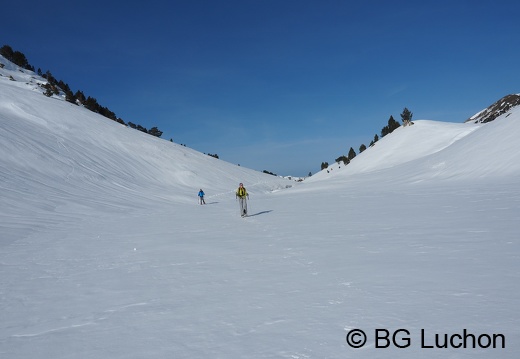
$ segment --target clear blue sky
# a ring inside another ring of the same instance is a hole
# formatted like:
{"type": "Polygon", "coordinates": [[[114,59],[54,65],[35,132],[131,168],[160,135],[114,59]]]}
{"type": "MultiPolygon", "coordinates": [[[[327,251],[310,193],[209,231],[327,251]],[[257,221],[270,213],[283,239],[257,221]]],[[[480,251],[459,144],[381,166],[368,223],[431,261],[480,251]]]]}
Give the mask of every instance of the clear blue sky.
{"type": "Polygon", "coordinates": [[[133,122],[148,128],[156,126],[164,132],[162,138],[186,145],[204,153],[216,153],[224,160],[258,170],[267,170],[282,175],[305,175],[317,172],[322,161],[332,162],[353,147],[357,152],[361,144],[368,145],[392,115],[398,121],[404,106],[411,110],[415,119],[461,122],[505,95],[520,92],[520,1],[444,1],[255,0],[125,1],[30,1],[4,2],[0,6],[3,15],[0,24],[0,46],[7,45],[25,54],[30,64],[69,84],[73,92],[80,90],[114,112],[126,122],[133,122]]]}

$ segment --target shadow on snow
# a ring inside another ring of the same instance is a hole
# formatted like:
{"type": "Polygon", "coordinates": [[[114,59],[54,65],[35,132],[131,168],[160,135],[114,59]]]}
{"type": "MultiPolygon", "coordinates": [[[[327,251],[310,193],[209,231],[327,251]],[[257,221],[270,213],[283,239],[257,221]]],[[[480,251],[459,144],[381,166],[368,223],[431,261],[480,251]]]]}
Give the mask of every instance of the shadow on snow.
{"type": "Polygon", "coordinates": [[[272,212],[272,210],[267,210],[269,211],[264,211],[249,215],[247,216],[250,217],[256,216],[272,212]]]}

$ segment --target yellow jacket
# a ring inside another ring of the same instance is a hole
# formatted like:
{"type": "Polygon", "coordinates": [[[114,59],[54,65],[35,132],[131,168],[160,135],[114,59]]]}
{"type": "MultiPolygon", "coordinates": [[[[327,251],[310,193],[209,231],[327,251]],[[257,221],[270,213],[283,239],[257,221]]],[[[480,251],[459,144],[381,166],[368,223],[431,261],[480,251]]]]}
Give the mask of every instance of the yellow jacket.
{"type": "Polygon", "coordinates": [[[248,194],[245,188],[246,187],[239,187],[236,192],[236,196],[239,197],[243,198],[244,197],[248,196],[248,194]]]}

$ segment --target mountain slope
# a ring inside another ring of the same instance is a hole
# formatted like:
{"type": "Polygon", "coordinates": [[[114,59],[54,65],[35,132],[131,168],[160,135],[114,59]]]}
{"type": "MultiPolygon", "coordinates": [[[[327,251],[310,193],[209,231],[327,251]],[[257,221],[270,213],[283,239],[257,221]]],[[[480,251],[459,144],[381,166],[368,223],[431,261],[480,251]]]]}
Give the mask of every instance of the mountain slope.
{"type": "Polygon", "coordinates": [[[3,224],[12,227],[10,238],[21,238],[35,219],[30,214],[52,216],[61,207],[69,207],[73,204],[95,208],[101,204],[105,207],[129,211],[139,203],[160,202],[196,203],[198,190],[202,187],[209,196],[232,196],[239,182],[244,182],[251,193],[270,191],[291,186],[293,182],[228,163],[179,145],[134,130],[83,108],[69,103],[59,96],[47,98],[38,84],[46,81],[29,71],[20,69],[2,58],[4,65],[0,70],[0,150],[3,155],[0,159],[0,174],[3,185],[3,201],[7,204],[0,209],[0,213],[19,224],[3,224]],[[132,202],[121,206],[130,195],[132,202]]]}
{"type": "Polygon", "coordinates": [[[519,154],[517,111],[486,124],[444,124],[426,120],[396,131],[354,159],[349,166],[335,167],[299,184],[236,166],[130,129],[57,98],[45,98],[36,84],[0,78],[0,279],[0,353],[3,358],[31,359],[38,358],[69,359],[190,358],[267,359],[382,358],[517,358],[520,345],[519,315],[520,247],[518,221],[520,217],[519,154]],[[497,334],[505,336],[505,345],[453,347],[433,348],[436,338],[451,337],[456,345],[465,331],[480,338],[497,334]],[[240,218],[233,191],[241,180],[250,191],[249,218],[240,218]],[[368,337],[363,349],[351,348],[345,339],[353,329],[363,330],[368,337]],[[376,330],[398,331],[397,344],[411,343],[405,349],[376,339],[376,330]],[[206,206],[197,205],[197,191],[201,187],[207,192],[206,206]],[[430,348],[421,347],[421,337],[430,348]]]}
{"type": "Polygon", "coordinates": [[[334,164],[312,177],[309,182],[316,181],[338,176],[343,177],[382,171],[392,172],[388,175],[400,181],[412,181],[427,180],[432,178],[465,180],[482,177],[504,177],[520,175],[520,162],[516,139],[520,134],[520,106],[512,108],[492,122],[484,124],[464,123],[445,123],[423,120],[414,121],[414,126],[401,127],[384,137],[373,146],[357,156],[346,167],[342,164],[334,164]]]}

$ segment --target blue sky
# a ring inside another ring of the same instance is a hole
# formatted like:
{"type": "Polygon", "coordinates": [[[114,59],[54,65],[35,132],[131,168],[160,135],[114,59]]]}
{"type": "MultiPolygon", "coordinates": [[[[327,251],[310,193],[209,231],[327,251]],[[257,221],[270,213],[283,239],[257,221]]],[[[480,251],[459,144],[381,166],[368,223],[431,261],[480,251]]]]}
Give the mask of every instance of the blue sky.
{"type": "Polygon", "coordinates": [[[1,44],[22,52],[36,69],[49,70],[58,79],[68,83],[73,91],[80,90],[114,112],[126,122],[133,122],[149,128],[156,126],[164,132],[162,138],[184,144],[204,153],[216,153],[224,160],[258,170],[266,170],[282,175],[305,175],[319,171],[321,161],[332,162],[353,147],[357,152],[361,144],[368,145],[392,115],[398,121],[404,106],[412,111],[414,119],[461,122],[505,95],[520,92],[520,1],[347,1],[336,0],[304,1],[265,0],[133,1],[122,2],[93,0],[86,2],[59,1],[43,2],[30,0],[22,3],[8,2],[0,6],[4,15],[0,24],[1,44]]]}

